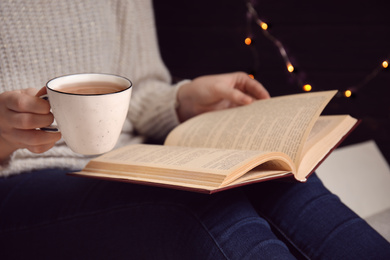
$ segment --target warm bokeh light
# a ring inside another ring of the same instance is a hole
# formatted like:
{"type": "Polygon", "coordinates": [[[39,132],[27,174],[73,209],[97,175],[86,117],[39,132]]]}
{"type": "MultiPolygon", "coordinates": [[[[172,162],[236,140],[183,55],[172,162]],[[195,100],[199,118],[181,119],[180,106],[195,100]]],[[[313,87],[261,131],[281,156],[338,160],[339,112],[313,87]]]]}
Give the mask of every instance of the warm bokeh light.
{"type": "Polygon", "coordinates": [[[303,86],[303,90],[307,92],[311,91],[312,90],[312,86],[310,84],[306,84],[303,86]]]}
{"type": "Polygon", "coordinates": [[[253,79],[254,79],[254,75],[252,74],[248,74],[249,77],[253,79]]]}
{"type": "Polygon", "coordinates": [[[383,68],[387,68],[389,64],[387,60],[386,60],[382,62],[382,66],[383,68]]]}
{"type": "Polygon", "coordinates": [[[347,90],[344,92],[344,96],[348,98],[352,96],[352,91],[351,90],[347,90]]]}
{"type": "Polygon", "coordinates": [[[287,64],[287,69],[290,73],[294,71],[294,68],[292,64],[290,63],[287,64]]]}
{"type": "Polygon", "coordinates": [[[252,39],[249,37],[248,36],[245,40],[245,44],[248,45],[250,45],[252,43],[252,39]]]}
{"type": "Polygon", "coordinates": [[[267,30],[268,28],[268,24],[264,23],[265,22],[260,22],[260,26],[263,30],[267,30]]]}

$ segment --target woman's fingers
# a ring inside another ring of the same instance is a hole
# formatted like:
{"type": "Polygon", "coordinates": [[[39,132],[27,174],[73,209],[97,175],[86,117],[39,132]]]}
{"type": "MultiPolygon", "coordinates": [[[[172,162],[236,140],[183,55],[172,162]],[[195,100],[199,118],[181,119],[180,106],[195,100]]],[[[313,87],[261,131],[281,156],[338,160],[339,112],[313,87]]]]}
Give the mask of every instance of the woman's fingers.
{"type": "Polygon", "coordinates": [[[47,114],[36,114],[26,113],[10,112],[7,116],[7,120],[9,125],[13,128],[18,129],[23,129],[25,130],[30,129],[34,129],[48,126],[54,121],[54,117],[51,113],[47,114]]]}
{"type": "Polygon", "coordinates": [[[14,143],[20,148],[26,148],[30,150],[42,150],[42,147],[51,147],[61,138],[61,134],[57,132],[56,133],[41,131],[43,130],[27,130],[15,129],[9,133],[3,133],[3,136],[7,138],[8,141],[14,143]]]}
{"type": "Polygon", "coordinates": [[[8,93],[6,97],[4,98],[6,107],[10,110],[12,111],[19,112],[23,112],[39,114],[48,114],[50,111],[50,106],[49,102],[38,97],[29,95],[30,94],[24,93],[10,92],[12,93],[8,93]]]}

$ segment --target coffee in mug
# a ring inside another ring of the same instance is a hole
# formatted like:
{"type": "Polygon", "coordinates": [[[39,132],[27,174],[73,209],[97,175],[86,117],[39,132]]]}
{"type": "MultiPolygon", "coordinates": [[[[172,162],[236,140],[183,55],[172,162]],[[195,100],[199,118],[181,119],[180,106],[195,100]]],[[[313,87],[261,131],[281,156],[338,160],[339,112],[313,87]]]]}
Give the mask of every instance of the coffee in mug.
{"type": "Polygon", "coordinates": [[[115,83],[107,82],[86,82],[82,83],[72,83],[63,85],[56,89],[59,90],[57,91],[73,94],[95,95],[102,94],[106,94],[118,92],[124,89],[123,88],[123,87],[115,83]]]}

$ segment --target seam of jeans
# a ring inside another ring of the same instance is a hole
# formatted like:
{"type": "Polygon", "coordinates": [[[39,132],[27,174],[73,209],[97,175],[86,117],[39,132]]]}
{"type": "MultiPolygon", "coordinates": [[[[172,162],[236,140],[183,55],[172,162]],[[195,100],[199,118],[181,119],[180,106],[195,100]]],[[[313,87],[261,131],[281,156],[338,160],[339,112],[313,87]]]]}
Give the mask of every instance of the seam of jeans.
{"type": "MultiPolygon", "coordinates": [[[[254,216],[250,217],[248,217],[242,218],[231,225],[227,226],[226,229],[230,229],[236,225],[239,224],[239,225],[247,223],[247,221],[254,220],[258,220],[259,216],[256,217],[254,216]]],[[[261,247],[268,244],[272,243],[278,244],[288,250],[288,247],[281,241],[277,239],[270,239],[257,244],[257,246],[261,247]]],[[[264,219],[262,219],[260,218],[263,222],[262,224],[267,225],[269,229],[269,223],[264,219]]],[[[211,233],[210,236],[212,236],[211,233]]],[[[207,227],[206,228],[207,230],[207,227]]]]}
{"type": "MultiPolygon", "coordinates": [[[[283,236],[289,243],[292,246],[304,257],[307,259],[311,258],[295,243],[294,242],[285,232],[280,229],[278,225],[277,225],[270,219],[265,215],[262,213],[258,213],[260,214],[279,232],[279,234],[283,236]]],[[[333,194],[329,193],[330,194],[326,193],[327,194],[321,194],[318,196],[309,201],[304,205],[304,209],[300,209],[300,215],[297,217],[299,218],[301,214],[308,210],[309,206],[310,207],[317,202],[320,201],[327,199],[330,197],[335,199],[339,199],[338,197],[333,194]]]]}
{"type": "Polygon", "coordinates": [[[197,214],[196,214],[190,209],[184,206],[178,205],[174,205],[177,207],[181,207],[185,209],[200,225],[206,232],[210,237],[223,256],[228,260],[229,259],[215,238],[211,233],[209,229],[207,228],[203,222],[198,216],[197,214]]]}
{"type": "Polygon", "coordinates": [[[278,225],[277,225],[270,219],[265,215],[262,213],[258,211],[258,215],[259,214],[282,235],[290,244],[291,245],[304,257],[309,260],[312,259],[303,251],[290,239],[288,235],[283,232],[279,227],[278,225]]]}

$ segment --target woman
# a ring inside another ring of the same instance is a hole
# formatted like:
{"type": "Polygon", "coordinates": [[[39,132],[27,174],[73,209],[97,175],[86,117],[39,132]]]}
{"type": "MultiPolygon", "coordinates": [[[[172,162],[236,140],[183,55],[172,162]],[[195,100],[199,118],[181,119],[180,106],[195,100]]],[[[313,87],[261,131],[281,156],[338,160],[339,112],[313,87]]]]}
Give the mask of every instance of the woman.
{"type": "Polygon", "coordinates": [[[269,98],[269,94],[260,83],[239,72],[201,77],[171,86],[169,73],[163,64],[158,50],[151,1],[139,0],[85,1],[7,1],[0,5],[1,64],[0,69],[0,154],[1,168],[0,191],[0,259],[32,258],[69,259],[123,259],[294,259],[294,255],[312,258],[347,259],[384,259],[390,255],[390,246],[382,237],[326,190],[314,174],[306,184],[270,182],[224,192],[211,196],[164,189],[66,176],[66,172],[81,169],[90,158],[73,153],[60,138],[60,133],[48,133],[35,129],[51,124],[53,117],[48,103],[36,97],[41,86],[49,79],[59,75],[86,72],[100,72],[117,74],[130,78],[134,85],[129,114],[117,146],[140,142],[147,138],[162,141],[169,131],[180,122],[207,111],[249,104],[255,99],[269,98]]]}

